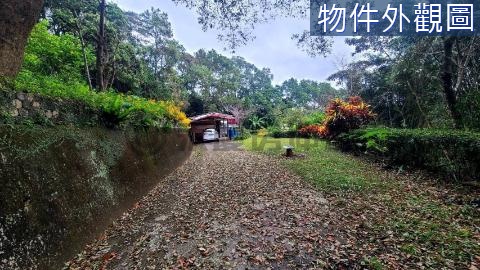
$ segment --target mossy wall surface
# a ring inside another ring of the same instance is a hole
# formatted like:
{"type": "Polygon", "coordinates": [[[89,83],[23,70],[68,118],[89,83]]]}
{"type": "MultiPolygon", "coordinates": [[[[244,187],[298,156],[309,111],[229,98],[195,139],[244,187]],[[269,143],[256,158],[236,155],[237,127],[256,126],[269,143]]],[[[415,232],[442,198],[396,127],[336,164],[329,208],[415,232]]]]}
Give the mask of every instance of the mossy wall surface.
{"type": "Polygon", "coordinates": [[[191,153],[191,143],[186,133],[181,131],[161,132],[156,130],[142,131],[117,131],[100,128],[77,128],[71,127],[37,128],[0,125],[0,269],[24,269],[28,268],[49,269],[60,269],[63,262],[69,258],[88,241],[98,235],[110,222],[144,195],[166,175],[185,161],[191,153]]]}

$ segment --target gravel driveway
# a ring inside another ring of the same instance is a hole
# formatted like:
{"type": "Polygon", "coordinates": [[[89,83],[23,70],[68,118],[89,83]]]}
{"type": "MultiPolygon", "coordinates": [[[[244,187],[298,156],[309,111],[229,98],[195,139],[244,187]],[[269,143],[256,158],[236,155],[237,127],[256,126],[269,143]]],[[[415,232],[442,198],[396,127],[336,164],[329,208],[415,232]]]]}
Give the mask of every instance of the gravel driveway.
{"type": "Polygon", "coordinates": [[[289,172],[274,158],[241,150],[236,143],[222,142],[195,146],[192,156],[185,164],[165,179],[141,201],[110,226],[101,237],[86,247],[84,251],[73,260],[67,263],[67,269],[121,269],[222,268],[246,269],[267,268],[321,268],[325,263],[320,259],[340,245],[338,241],[332,242],[329,236],[329,224],[322,217],[328,209],[327,201],[321,195],[298,177],[289,172]]]}

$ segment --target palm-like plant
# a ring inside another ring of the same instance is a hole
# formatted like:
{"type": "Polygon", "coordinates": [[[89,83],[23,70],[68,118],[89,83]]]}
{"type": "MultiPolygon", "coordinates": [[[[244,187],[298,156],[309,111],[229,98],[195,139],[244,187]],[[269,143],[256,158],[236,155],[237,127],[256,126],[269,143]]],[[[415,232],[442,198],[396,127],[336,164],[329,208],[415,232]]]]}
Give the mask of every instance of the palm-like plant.
{"type": "Polygon", "coordinates": [[[257,130],[263,128],[265,124],[265,119],[262,117],[258,117],[257,115],[253,115],[249,120],[251,127],[253,130],[257,130]]]}

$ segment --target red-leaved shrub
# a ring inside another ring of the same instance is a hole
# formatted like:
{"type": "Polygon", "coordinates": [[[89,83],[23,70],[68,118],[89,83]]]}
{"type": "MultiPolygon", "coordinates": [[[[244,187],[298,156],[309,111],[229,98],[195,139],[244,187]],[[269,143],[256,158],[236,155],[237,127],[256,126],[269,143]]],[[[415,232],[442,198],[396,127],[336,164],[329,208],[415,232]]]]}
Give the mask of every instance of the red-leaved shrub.
{"type": "Polygon", "coordinates": [[[312,136],[326,138],[333,138],[342,133],[355,129],[357,129],[363,125],[367,124],[374,119],[375,115],[371,110],[370,105],[366,104],[360,97],[357,96],[351,97],[346,101],[339,99],[330,100],[326,110],[326,119],[322,125],[312,125],[304,127],[298,131],[302,136],[312,136]]]}
{"type": "Polygon", "coordinates": [[[309,125],[300,129],[299,132],[302,136],[311,137],[323,137],[328,134],[326,132],[326,127],[322,125],[309,125]]]}

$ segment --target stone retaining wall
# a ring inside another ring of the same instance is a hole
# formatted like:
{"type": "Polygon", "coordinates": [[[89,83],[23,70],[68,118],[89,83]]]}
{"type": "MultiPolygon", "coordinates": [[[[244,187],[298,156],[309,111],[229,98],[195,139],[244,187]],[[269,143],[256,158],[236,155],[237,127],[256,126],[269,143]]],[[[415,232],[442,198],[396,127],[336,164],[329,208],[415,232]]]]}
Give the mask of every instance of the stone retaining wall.
{"type": "Polygon", "coordinates": [[[72,100],[64,100],[51,98],[31,93],[4,91],[0,91],[0,112],[3,117],[0,119],[0,123],[17,123],[32,122],[36,124],[67,125],[69,124],[93,126],[102,125],[101,118],[101,113],[98,109],[91,108],[84,103],[72,100]]]}
{"type": "Polygon", "coordinates": [[[12,101],[12,106],[13,108],[10,114],[14,117],[20,116],[25,118],[33,113],[39,113],[43,114],[46,118],[50,119],[54,118],[55,119],[59,117],[59,112],[56,108],[50,109],[46,108],[45,104],[42,104],[39,98],[32,94],[22,93],[17,93],[16,97],[12,101]]]}

